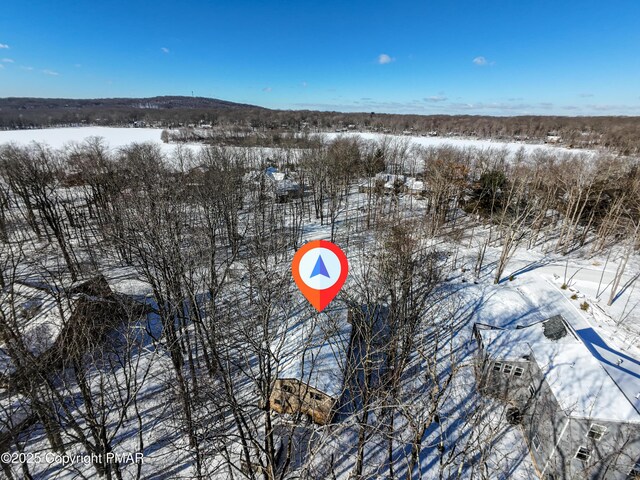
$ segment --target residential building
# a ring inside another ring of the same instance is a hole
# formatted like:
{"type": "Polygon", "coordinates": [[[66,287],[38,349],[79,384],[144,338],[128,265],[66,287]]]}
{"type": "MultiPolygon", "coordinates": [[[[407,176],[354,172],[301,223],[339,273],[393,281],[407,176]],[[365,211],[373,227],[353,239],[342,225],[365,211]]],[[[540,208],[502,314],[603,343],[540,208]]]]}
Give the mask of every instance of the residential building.
{"type": "Polygon", "coordinates": [[[633,400],[618,383],[625,381],[640,386],[640,380],[632,371],[624,372],[614,380],[577,333],[561,316],[556,316],[528,326],[505,329],[479,324],[474,325],[474,335],[479,347],[476,371],[479,389],[483,393],[500,399],[509,405],[509,419],[520,425],[538,473],[542,479],[557,479],[622,480],[632,478],[637,473],[640,456],[640,414],[633,400]]]}
{"type": "Polygon", "coordinates": [[[278,359],[277,378],[273,385],[269,403],[270,408],[279,413],[308,415],[316,424],[326,424],[331,421],[335,407],[342,394],[351,330],[346,309],[341,309],[329,315],[306,321],[302,321],[288,329],[286,333],[286,343],[281,350],[273,354],[278,359]]]}

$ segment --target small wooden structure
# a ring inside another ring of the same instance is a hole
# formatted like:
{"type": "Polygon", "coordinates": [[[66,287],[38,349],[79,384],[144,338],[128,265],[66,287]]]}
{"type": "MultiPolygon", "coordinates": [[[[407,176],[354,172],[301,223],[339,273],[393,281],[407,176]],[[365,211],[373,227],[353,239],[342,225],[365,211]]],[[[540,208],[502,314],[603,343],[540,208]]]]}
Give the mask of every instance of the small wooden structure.
{"type": "Polygon", "coordinates": [[[336,404],[341,396],[344,383],[344,377],[351,334],[351,326],[348,321],[347,309],[340,309],[329,313],[329,315],[302,321],[286,332],[286,342],[282,351],[275,355],[279,357],[277,378],[273,383],[269,403],[270,409],[283,414],[306,414],[313,422],[323,425],[331,421],[336,404]]]}

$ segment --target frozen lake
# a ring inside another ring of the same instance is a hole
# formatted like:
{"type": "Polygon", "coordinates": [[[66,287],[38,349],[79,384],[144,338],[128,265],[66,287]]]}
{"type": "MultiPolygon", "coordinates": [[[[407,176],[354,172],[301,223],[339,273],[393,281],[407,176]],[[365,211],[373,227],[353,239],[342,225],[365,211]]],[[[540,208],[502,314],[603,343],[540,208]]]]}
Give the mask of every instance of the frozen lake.
{"type": "Polygon", "coordinates": [[[24,144],[34,141],[48,144],[54,148],[61,148],[72,142],[81,142],[91,136],[103,137],[112,148],[117,148],[135,142],[145,142],[149,141],[161,143],[160,135],[163,129],[147,128],[87,127],[79,127],[77,128],[62,128],[19,130],[0,131],[0,143],[13,142],[24,144]]]}
{"type": "Polygon", "coordinates": [[[453,137],[429,137],[397,135],[389,135],[374,133],[367,133],[355,132],[353,133],[327,133],[323,135],[327,138],[335,138],[339,136],[345,136],[349,137],[358,136],[366,140],[378,140],[384,137],[399,141],[409,141],[414,145],[425,147],[438,147],[451,146],[457,148],[473,148],[481,150],[500,150],[505,149],[511,153],[516,152],[522,148],[527,153],[532,153],[537,150],[546,150],[558,153],[566,153],[577,154],[579,153],[592,154],[596,152],[592,150],[571,149],[547,144],[535,144],[516,142],[503,142],[492,140],[487,140],[453,137]]]}
{"type": "MultiPolygon", "coordinates": [[[[54,148],[62,148],[71,143],[80,142],[89,137],[103,137],[108,145],[112,148],[118,148],[134,142],[156,142],[162,146],[162,151],[168,154],[173,153],[176,144],[163,144],[160,140],[162,129],[150,128],[92,127],[38,129],[24,130],[0,131],[0,144],[11,142],[25,144],[36,141],[47,144],[54,148]]],[[[583,150],[571,149],[543,144],[531,144],[512,142],[444,137],[401,136],[354,132],[355,133],[323,133],[326,138],[331,139],[341,136],[353,137],[357,136],[365,140],[379,140],[384,137],[395,140],[408,141],[412,144],[427,147],[438,147],[447,145],[459,148],[496,149],[505,149],[512,153],[522,148],[528,153],[541,149],[553,151],[559,153],[593,153],[593,150],[583,150]]],[[[190,144],[191,149],[199,146],[190,144]]]]}

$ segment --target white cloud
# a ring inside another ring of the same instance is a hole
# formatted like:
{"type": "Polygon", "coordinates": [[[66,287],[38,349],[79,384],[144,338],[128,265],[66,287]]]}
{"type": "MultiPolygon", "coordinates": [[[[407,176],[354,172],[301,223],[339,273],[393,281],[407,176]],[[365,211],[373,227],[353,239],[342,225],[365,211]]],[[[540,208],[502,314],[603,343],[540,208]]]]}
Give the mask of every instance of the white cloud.
{"type": "Polygon", "coordinates": [[[473,63],[476,65],[481,66],[485,66],[489,64],[487,60],[484,56],[478,56],[473,59],[473,63]]]}
{"type": "Polygon", "coordinates": [[[14,60],[9,58],[3,58],[1,61],[4,63],[14,63],[14,60]]]}
{"type": "Polygon", "coordinates": [[[597,112],[615,112],[619,112],[640,111],[640,105],[626,105],[604,104],[589,104],[591,105],[586,105],[587,109],[597,112]]]}
{"type": "Polygon", "coordinates": [[[309,84],[305,81],[303,81],[301,85],[306,88],[308,85],[309,84]]]}
{"type": "Polygon", "coordinates": [[[590,98],[594,97],[594,94],[590,93],[582,93],[578,95],[582,98],[590,98]]]}
{"type": "Polygon", "coordinates": [[[385,53],[381,54],[380,54],[377,59],[377,63],[382,65],[384,64],[388,64],[396,60],[387,54],[383,54],[385,53]]]}
{"type": "Polygon", "coordinates": [[[267,93],[272,91],[272,87],[265,87],[261,90],[264,92],[268,92],[267,93]]]}
{"type": "Polygon", "coordinates": [[[27,71],[31,71],[35,69],[34,68],[30,66],[21,66],[20,68],[27,71]]]}
{"type": "Polygon", "coordinates": [[[4,44],[0,43],[0,49],[9,49],[10,47],[6,44],[4,44]]]}
{"type": "Polygon", "coordinates": [[[428,102],[442,102],[447,100],[448,99],[446,96],[442,95],[433,95],[435,96],[430,96],[425,98],[424,100],[428,102]]]}
{"type": "Polygon", "coordinates": [[[77,63],[73,65],[75,66],[73,67],[77,68],[81,68],[81,64],[77,63]]]}
{"type": "Polygon", "coordinates": [[[170,50],[169,49],[165,47],[161,47],[161,51],[166,54],[170,53],[170,50]]]}
{"type": "Polygon", "coordinates": [[[58,76],[59,74],[60,73],[47,69],[43,70],[42,69],[42,73],[47,75],[54,76],[58,76]]]}
{"type": "MultiPolygon", "coordinates": [[[[360,112],[367,112],[371,111],[393,113],[430,114],[437,112],[445,114],[473,114],[514,116],[515,115],[529,115],[533,114],[546,115],[556,114],[563,115],[586,115],[591,114],[604,115],[632,115],[636,116],[640,114],[640,102],[633,105],[560,105],[547,102],[532,103],[522,102],[517,103],[513,102],[460,102],[454,101],[430,104],[409,102],[380,102],[364,97],[359,101],[343,102],[335,98],[335,103],[322,104],[316,103],[301,103],[293,104],[298,108],[329,111],[360,112]]],[[[453,96],[451,100],[458,100],[453,96]]]]}
{"type": "Polygon", "coordinates": [[[4,65],[0,64],[0,69],[3,69],[4,67],[4,65]]]}

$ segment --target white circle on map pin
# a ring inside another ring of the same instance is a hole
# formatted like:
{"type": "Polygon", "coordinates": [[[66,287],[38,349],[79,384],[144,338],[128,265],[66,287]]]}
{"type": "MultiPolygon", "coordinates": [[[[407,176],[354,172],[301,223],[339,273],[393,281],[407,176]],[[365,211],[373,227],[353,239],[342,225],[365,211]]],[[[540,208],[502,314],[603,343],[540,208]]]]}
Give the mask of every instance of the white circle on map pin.
{"type": "Polygon", "coordinates": [[[331,287],[338,281],[341,271],[341,266],[339,258],[332,251],[322,247],[318,247],[310,250],[304,254],[299,263],[299,273],[302,280],[308,287],[318,290],[323,290],[331,287]],[[320,255],[327,271],[329,278],[321,274],[310,277],[320,255]]]}

